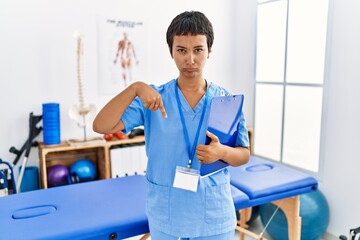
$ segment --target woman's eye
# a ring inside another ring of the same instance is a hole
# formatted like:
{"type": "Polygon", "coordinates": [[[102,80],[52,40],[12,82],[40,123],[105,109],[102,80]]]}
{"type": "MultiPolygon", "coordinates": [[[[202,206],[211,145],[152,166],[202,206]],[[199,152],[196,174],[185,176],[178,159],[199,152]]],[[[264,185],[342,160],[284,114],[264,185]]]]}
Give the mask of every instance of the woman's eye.
{"type": "Polygon", "coordinates": [[[177,51],[180,53],[185,53],[185,50],[183,49],[178,49],[177,51]]]}

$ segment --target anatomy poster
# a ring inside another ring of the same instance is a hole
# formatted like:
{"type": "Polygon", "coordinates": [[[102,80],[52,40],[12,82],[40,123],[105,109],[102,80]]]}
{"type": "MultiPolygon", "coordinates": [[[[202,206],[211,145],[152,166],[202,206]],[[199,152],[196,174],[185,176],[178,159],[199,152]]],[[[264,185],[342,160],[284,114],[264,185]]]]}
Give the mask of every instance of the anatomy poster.
{"type": "Polygon", "coordinates": [[[143,21],[135,21],[123,19],[99,18],[98,23],[99,36],[98,40],[99,44],[98,52],[99,58],[99,89],[101,94],[106,95],[112,95],[118,93],[135,81],[145,81],[146,75],[145,69],[146,63],[146,33],[143,21]]]}

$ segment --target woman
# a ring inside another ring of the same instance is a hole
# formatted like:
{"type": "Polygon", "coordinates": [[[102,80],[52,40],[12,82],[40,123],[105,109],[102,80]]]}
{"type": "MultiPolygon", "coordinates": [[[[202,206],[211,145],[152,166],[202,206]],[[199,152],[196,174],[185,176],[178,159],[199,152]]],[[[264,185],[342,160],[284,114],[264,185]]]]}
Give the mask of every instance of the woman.
{"type": "Polygon", "coordinates": [[[179,70],[179,76],[160,86],[155,86],[140,82],[135,82],[108,102],[99,113],[94,121],[93,126],[94,131],[101,133],[111,133],[121,130],[128,132],[138,126],[144,126],[148,162],[146,175],[147,179],[147,213],[152,240],[190,239],[225,240],[233,239],[236,222],[235,210],[232,200],[228,172],[226,168],[220,171],[205,177],[199,177],[199,171],[201,164],[208,164],[221,159],[233,166],[238,166],[248,162],[250,153],[248,149],[249,143],[243,112],[238,129],[238,134],[235,147],[226,146],[221,144],[216,136],[205,130],[210,100],[215,96],[230,95],[228,91],[223,88],[205,80],[203,76],[203,70],[211,51],[214,37],[212,24],[203,13],[195,11],[181,13],[175,17],[168,28],[166,37],[171,56],[179,70]],[[212,139],[208,145],[204,145],[206,136],[212,139]]]}

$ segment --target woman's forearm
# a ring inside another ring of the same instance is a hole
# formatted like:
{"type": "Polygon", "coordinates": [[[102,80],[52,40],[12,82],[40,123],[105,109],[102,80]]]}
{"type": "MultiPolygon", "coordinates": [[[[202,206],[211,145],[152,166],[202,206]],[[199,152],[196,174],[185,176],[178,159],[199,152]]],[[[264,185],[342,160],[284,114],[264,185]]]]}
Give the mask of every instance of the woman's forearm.
{"type": "Polygon", "coordinates": [[[113,133],[124,129],[124,125],[121,120],[123,114],[126,109],[131,103],[137,95],[136,92],[136,86],[139,82],[135,82],[108,102],[99,112],[95,118],[93,122],[93,130],[98,133],[104,134],[107,133],[113,133]]]}

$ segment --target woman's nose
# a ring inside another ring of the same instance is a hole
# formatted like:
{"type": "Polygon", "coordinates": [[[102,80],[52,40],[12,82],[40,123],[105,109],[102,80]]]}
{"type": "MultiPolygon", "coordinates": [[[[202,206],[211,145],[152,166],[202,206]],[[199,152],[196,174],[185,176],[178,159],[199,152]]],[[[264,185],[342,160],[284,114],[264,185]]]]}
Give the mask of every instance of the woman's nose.
{"type": "Polygon", "coordinates": [[[193,53],[189,53],[187,56],[187,63],[192,64],[195,62],[195,55],[193,53]]]}

